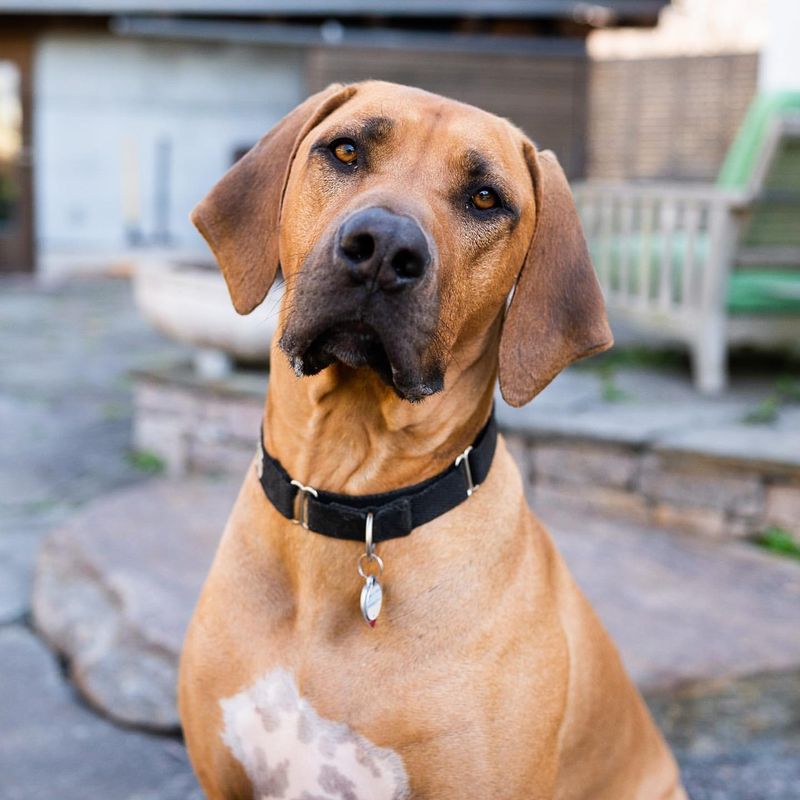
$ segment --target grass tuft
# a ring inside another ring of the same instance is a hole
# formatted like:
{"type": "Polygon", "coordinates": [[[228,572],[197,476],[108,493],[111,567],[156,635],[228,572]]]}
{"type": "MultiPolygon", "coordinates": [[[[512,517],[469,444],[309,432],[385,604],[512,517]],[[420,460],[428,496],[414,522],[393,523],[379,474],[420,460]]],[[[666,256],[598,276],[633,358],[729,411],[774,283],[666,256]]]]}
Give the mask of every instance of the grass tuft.
{"type": "Polygon", "coordinates": [[[135,469],[148,474],[158,474],[164,472],[166,465],[162,458],[150,451],[132,451],[127,454],[127,460],[135,469]]]}
{"type": "Polygon", "coordinates": [[[776,380],[773,392],[761,400],[757,406],[742,417],[742,422],[749,425],[763,425],[772,424],[777,421],[781,410],[786,405],[800,403],[800,381],[790,376],[781,376],[776,380]]]}
{"type": "Polygon", "coordinates": [[[776,553],[794,558],[800,559],[800,545],[790,533],[781,527],[774,526],[767,529],[755,538],[755,543],[762,548],[770,551],[776,553]]]}

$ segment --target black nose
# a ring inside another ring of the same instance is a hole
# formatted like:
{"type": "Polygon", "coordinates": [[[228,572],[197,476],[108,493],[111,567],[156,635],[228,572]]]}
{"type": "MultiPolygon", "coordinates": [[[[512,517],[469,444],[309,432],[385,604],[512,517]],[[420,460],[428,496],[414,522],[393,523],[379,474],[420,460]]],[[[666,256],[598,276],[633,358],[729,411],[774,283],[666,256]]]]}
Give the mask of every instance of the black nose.
{"type": "Polygon", "coordinates": [[[379,207],[373,207],[355,213],[344,222],[339,231],[336,252],[337,261],[347,269],[353,280],[359,283],[370,283],[383,291],[395,291],[412,285],[423,277],[431,259],[426,237],[417,222],[410,218],[379,207]]]}

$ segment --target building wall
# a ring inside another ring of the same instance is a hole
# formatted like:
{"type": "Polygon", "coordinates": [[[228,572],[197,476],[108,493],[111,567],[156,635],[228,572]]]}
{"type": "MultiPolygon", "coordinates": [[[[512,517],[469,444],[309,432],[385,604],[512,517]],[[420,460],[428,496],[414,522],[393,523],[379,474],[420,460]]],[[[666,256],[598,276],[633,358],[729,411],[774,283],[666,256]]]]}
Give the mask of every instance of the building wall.
{"type": "Polygon", "coordinates": [[[102,33],[54,33],[41,36],[37,44],[35,78],[35,189],[40,273],[46,277],[76,270],[104,269],[116,260],[128,260],[134,247],[165,246],[205,253],[204,245],[187,219],[188,212],[231,164],[234,151],[252,145],[268,128],[309,93],[333,81],[350,81],[373,77],[414,84],[470,102],[511,118],[541,144],[556,149],[569,175],[581,176],[585,170],[586,58],[583,49],[556,58],[424,51],[278,48],[131,40],[102,33]]]}
{"type": "Polygon", "coordinates": [[[588,139],[588,176],[601,179],[670,179],[704,181],[714,181],[756,89],[759,58],[753,54],[637,59],[594,60],[591,67],[588,139]]]}
{"type": "Polygon", "coordinates": [[[508,55],[499,53],[388,49],[384,50],[328,48],[311,51],[309,59],[309,87],[320,88],[333,80],[354,81],[372,78],[412,85],[469,103],[510,119],[534,139],[539,146],[554,149],[569,177],[583,177],[585,170],[587,87],[588,62],[582,45],[575,43],[573,51],[555,56],[531,55],[508,55]]]}
{"type": "Polygon", "coordinates": [[[192,207],[231,164],[235,150],[250,146],[305,95],[302,54],[294,50],[257,47],[132,41],[101,34],[50,34],[40,37],[35,55],[35,192],[40,271],[46,275],[66,269],[89,267],[95,255],[107,263],[110,254],[127,250],[133,242],[202,250],[203,244],[186,217],[192,207]]]}

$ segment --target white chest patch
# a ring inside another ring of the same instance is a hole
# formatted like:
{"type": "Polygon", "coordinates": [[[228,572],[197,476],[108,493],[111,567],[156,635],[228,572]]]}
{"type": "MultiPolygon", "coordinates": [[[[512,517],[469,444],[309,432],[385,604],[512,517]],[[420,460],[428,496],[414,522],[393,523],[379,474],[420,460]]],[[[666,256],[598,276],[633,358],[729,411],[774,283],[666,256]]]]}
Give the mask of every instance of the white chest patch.
{"type": "Polygon", "coordinates": [[[282,668],[277,668],[239,694],[221,701],[224,720],[223,741],[242,765],[253,787],[256,800],[283,798],[287,800],[406,800],[409,794],[407,776],[400,756],[392,750],[378,747],[343,724],[321,718],[299,693],[291,674],[282,668]]]}

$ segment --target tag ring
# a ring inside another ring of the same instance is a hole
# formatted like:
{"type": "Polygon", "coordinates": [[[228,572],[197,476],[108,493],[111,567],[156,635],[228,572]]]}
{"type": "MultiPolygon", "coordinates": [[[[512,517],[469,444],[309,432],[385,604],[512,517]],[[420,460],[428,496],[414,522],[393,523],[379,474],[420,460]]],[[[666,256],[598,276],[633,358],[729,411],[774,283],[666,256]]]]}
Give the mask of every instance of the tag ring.
{"type": "Polygon", "coordinates": [[[373,512],[368,512],[365,524],[365,552],[360,555],[358,562],[358,573],[365,580],[369,577],[381,577],[384,567],[382,559],[375,552],[375,544],[373,540],[373,530],[374,516],[373,512]],[[365,567],[370,564],[377,564],[377,572],[368,572],[365,567]]]}
{"type": "Polygon", "coordinates": [[[382,559],[376,553],[368,554],[363,552],[359,558],[357,567],[359,575],[365,580],[369,577],[382,577],[384,567],[382,559]],[[373,564],[377,565],[377,571],[373,573],[364,568],[369,564],[373,564]]]}

